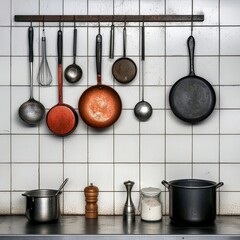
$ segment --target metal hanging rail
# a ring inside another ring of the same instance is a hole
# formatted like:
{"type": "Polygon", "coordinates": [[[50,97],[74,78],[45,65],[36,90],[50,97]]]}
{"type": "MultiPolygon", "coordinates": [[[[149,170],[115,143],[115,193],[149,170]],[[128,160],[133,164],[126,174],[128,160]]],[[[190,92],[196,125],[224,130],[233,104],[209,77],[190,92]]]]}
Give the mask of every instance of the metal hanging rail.
{"type": "Polygon", "coordinates": [[[15,21],[18,22],[73,22],[126,22],[143,22],[141,21],[148,22],[192,22],[190,21],[196,22],[200,22],[204,21],[204,15],[15,15],[15,21]]]}

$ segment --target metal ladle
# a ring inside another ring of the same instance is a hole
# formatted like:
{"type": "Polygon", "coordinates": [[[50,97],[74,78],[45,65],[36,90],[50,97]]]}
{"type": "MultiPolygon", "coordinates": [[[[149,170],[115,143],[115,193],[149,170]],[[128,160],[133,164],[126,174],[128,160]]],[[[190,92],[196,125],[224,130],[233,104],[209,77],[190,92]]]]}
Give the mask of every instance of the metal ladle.
{"type": "Polygon", "coordinates": [[[56,196],[59,194],[66,184],[68,182],[69,178],[66,178],[62,184],[60,186],[55,195],[56,196]]]}
{"type": "Polygon", "coordinates": [[[30,79],[30,99],[22,104],[19,109],[18,113],[20,118],[25,122],[30,125],[34,125],[38,123],[43,119],[45,112],[45,108],[42,103],[41,103],[33,98],[33,28],[31,25],[28,30],[29,49],[29,53],[30,79]]]}
{"type": "Polygon", "coordinates": [[[152,113],[152,107],[149,103],[144,100],[144,69],[145,51],[145,34],[144,23],[143,21],[142,30],[142,100],[135,105],[134,112],[135,116],[140,120],[138,121],[146,121],[151,117],[152,113]]]}
{"type": "Polygon", "coordinates": [[[75,83],[79,81],[81,79],[82,75],[82,70],[80,66],[76,64],[76,56],[77,38],[77,30],[75,24],[75,20],[74,23],[74,30],[73,47],[73,64],[70,65],[65,69],[64,74],[66,80],[71,83],[75,83]]]}

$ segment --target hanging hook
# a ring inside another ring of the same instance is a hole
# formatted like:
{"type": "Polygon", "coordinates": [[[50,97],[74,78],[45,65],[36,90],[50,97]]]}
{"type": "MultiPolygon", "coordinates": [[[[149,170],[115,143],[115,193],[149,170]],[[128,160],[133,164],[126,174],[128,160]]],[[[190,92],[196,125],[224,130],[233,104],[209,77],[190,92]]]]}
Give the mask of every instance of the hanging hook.
{"type": "Polygon", "coordinates": [[[100,35],[100,19],[98,19],[98,32],[100,35]]]}
{"type": "Polygon", "coordinates": [[[74,28],[76,28],[76,16],[74,14],[74,28]]]}
{"type": "Polygon", "coordinates": [[[126,14],[124,17],[124,27],[126,30],[126,14]]]}
{"type": "Polygon", "coordinates": [[[191,2],[191,37],[193,34],[193,0],[191,2]]]}
{"type": "Polygon", "coordinates": [[[32,17],[30,17],[30,25],[32,28],[32,17]]]}
{"type": "Polygon", "coordinates": [[[59,30],[61,30],[61,15],[59,15],[59,30]]]}

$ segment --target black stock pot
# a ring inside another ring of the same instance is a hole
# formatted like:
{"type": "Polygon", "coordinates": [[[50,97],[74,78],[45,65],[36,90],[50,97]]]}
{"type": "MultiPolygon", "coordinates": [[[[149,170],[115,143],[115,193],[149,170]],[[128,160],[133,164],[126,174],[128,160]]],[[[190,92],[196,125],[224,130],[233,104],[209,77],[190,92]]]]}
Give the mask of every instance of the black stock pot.
{"type": "Polygon", "coordinates": [[[217,183],[212,181],[197,179],[181,179],[168,182],[163,179],[162,183],[169,191],[169,216],[171,220],[174,224],[181,225],[205,225],[214,223],[216,216],[216,189],[222,186],[224,182],[217,183]]]}

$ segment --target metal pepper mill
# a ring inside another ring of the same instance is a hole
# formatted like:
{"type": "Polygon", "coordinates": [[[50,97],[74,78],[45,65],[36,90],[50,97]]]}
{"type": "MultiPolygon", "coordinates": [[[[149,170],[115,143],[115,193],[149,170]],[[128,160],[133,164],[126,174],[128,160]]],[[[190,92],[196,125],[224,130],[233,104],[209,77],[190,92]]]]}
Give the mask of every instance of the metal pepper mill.
{"type": "Polygon", "coordinates": [[[129,222],[131,222],[135,221],[135,207],[132,201],[131,196],[131,192],[132,188],[135,183],[132,181],[128,181],[124,182],[124,184],[126,186],[127,194],[127,198],[124,206],[123,215],[123,220],[129,222]]]}

